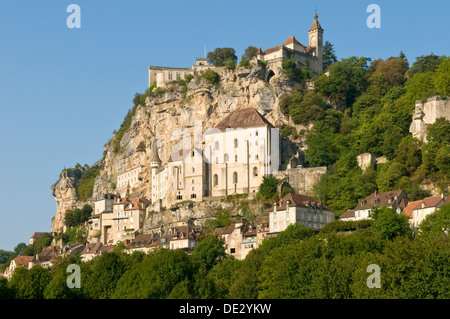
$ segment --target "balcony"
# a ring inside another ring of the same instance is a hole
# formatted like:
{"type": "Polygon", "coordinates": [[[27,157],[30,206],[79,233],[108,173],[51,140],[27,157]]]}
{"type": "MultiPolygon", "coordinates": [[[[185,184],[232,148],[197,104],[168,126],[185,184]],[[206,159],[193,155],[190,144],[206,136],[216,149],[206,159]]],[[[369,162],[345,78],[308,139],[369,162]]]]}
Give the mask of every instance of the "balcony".
{"type": "Polygon", "coordinates": [[[256,238],[247,238],[249,239],[245,239],[244,238],[243,243],[255,243],[256,242],[256,238]]]}

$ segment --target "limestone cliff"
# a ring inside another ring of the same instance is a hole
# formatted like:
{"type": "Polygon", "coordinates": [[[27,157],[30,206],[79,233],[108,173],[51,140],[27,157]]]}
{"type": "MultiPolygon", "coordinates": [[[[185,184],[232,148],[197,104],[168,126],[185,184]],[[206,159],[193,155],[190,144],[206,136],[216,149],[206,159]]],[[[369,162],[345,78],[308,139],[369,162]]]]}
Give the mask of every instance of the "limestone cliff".
{"type": "MultiPolygon", "coordinates": [[[[250,69],[237,65],[235,70],[227,70],[223,68],[214,69],[220,76],[220,83],[214,84],[202,77],[196,75],[187,86],[187,91],[177,84],[170,84],[166,86],[163,92],[151,97],[147,97],[145,105],[139,105],[136,109],[129,128],[120,140],[120,151],[114,150],[113,141],[116,136],[104,146],[104,158],[94,165],[100,168],[100,173],[95,179],[92,198],[87,202],[92,204],[95,198],[107,192],[115,193],[120,191],[130,193],[131,197],[139,196],[151,198],[151,174],[149,161],[151,153],[151,140],[156,136],[159,155],[163,163],[167,163],[174,145],[180,141],[171,138],[173,133],[180,129],[193,134],[195,123],[201,123],[202,133],[207,129],[213,127],[231,112],[243,108],[254,107],[276,127],[289,122],[280,111],[278,105],[279,97],[286,92],[291,92],[296,83],[283,76],[273,76],[268,84],[265,80],[267,71],[264,66],[254,63],[250,69]],[[123,190],[117,180],[119,175],[137,167],[141,167],[138,177],[138,181],[132,189],[123,190]]],[[[86,203],[78,200],[76,189],[76,182],[82,173],[82,169],[63,173],[60,178],[51,188],[57,204],[57,210],[56,215],[52,221],[52,231],[59,232],[63,229],[63,220],[65,211],[73,207],[80,207],[86,203]]],[[[288,141],[282,144],[281,160],[290,158],[298,152],[298,147],[288,141]]]]}

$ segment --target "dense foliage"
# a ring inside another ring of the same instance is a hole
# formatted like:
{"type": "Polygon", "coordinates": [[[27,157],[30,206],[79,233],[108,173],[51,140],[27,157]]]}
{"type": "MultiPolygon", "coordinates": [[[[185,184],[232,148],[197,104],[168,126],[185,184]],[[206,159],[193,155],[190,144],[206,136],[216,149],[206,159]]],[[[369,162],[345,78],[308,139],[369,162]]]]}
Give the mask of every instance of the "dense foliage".
{"type": "Polygon", "coordinates": [[[306,135],[306,143],[308,147],[305,153],[306,164],[310,166],[328,166],[329,170],[315,189],[315,195],[328,206],[340,214],[355,207],[359,199],[364,198],[375,190],[382,191],[397,189],[404,189],[411,200],[421,199],[431,194],[421,186],[425,183],[431,184],[442,192],[450,185],[450,122],[441,118],[428,128],[427,142],[413,138],[409,132],[413,112],[416,100],[423,100],[434,95],[446,95],[450,86],[450,58],[431,55],[418,58],[409,69],[409,62],[402,56],[372,61],[369,66],[370,59],[353,57],[333,63],[328,69],[329,75],[321,74],[315,82],[315,90],[305,93],[299,89],[280,98],[280,109],[296,123],[301,124],[315,123],[306,135]],[[356,155],[370,153],[377,157],[385,157],[387,162],[364,171],[357,166],[356,155]]]}
{"type": "Polygon", "coordinates": [[[409,223],[390,210],[379,210],[371,223],[346,224],[345,229],[336,229],[336,223],[316,235],[311,229],[293,224],[275,238],[265,239],[260,247],[251,251],[242,262],[226,255],[222,241],[214,237],[205,237],[190,255],[180,250],[157,249],[148,254],[140,252],[125,253],[122,248],[102,255],[82,264],[79,257],[73,256],[57,259],[52,270],[35,267],[30,270],[18,267],[9,283],[0,279],[0,298],[40,298],[59,299],[74,298],[103,299],[118,298],[122,299],[192,298],[196,299],[227,298],[313,298],[404,298],[408,299],[427,298],[450,298],[450,279],[448,275],[450,262],[450,237],[443,230],[448,230],[450,205],[446,205],[424,221],[423,231],[418,232],[413,238],[407,230],[409,223]],[[81,266],[81,288],[67,289],[67,266],[74,263],[81,266]],[[368,288],[367,281],[370,274],[366,268],[372,264],[380,265],[381,289],[368,288]]]}

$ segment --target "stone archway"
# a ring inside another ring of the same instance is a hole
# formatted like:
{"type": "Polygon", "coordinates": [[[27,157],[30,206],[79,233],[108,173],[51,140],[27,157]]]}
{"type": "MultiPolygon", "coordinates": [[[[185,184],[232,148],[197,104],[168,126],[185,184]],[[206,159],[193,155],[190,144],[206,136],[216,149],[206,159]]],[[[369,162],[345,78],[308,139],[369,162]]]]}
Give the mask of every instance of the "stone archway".
{"type": "Polygon", "coordinates": [[[274,76],[275,76],[275,75],[274,71],[269,69],[266,74],[266,82],[269,83],[271,78],[274,76]]]}

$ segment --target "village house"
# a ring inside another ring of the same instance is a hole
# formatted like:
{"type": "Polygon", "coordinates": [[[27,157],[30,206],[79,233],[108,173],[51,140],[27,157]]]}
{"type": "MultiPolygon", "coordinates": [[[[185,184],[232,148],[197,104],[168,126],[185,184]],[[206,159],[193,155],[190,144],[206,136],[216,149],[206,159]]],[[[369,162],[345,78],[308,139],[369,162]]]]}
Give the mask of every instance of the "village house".
{"type": "Polygon", "coordinates": [[[418,201],[410,202],[404,210],[403,212],[409,219],[410,226],[414,229],[419,227],[420,223],[429,215],[435,212],[438,208],[444,204],[445,199],[444,194],[440,196],[428,197],[418,201]]]}
{"type": "Polygon", "coordinates": [[[9,281],[14,273],[14,272],[17,267],[23,267],[27,269],[29,269],[29,263],[33,258],[33,256],[18,256],[12,260],[9,266],[8,268],[7,266],[8,271],[5,270],[4,275],[9,281]]]}
{"type": "Polygon", "coordinates": [[[263,215],[257,217],[254,224],[255,224],[257,233],[256,236],[256,247],[259,247],[270,231],[269,219],[269,215],[263,215]]]}
{"type": "Polygon", "coordinates": [[[81,253],[81,261],[85,262],[89,261],[105,252],[112,252],[115,246],[116,245],[103,245],[100,241],[99,243],[95,243],[87,244],[86,245],[84,249],[81,253]]]}
{"type": "Polygon", "coordinates": [[[271,226],[271,233],[278,233],[285,230],[290,224],[297,224],[314,229],[321,229],[328,223],[332,222],[335,218],[332,210],[313,198],[305,195],[301,195],[293,193],[290,193],[281,199],[279,203],[275,203],[273,210],[269,215],[269,223],[271,226]]]}
{"type": "Polygon", "coordinates": [[[43,237],[47,234],[49,233],[43,232],[35,232],[30,238],[29,243],[30,245],[34,244],[34,242],[38,239],[42,238],[43,237]]]}
{"type": "Polygon", "coordinates": [[[239,222],[233,223],[226,227],[216,228],[213,234],[224,242],[225,252],[229,255],[233,256],[237,259],[241,260],[241,244],[243,241],[243,234],[247,231],[248,227],[246,221],[242,220],[239,222]]]}
{"type": "Polygon", "coordinates": [[[59,255],[61,255],[61,249],[55,246],[49,246],[44,248],[42,252],[40,254],[36,254],[29,262],[28,267],[28,269],[30,269],[34,266],[39,266],[43,268],[50,269],[51,269],[53,259],[57,257],[59,255]]]}
{"type": "Polygon", "coordinates": [[[409,201],[406,193],[402,190],[394,190],[380,193],[376,191],[368,196],[366,198],[359,202],[356,208],[352,210],[348,210],[339,216],[339,220],[344,221],[352,221],[365,219],[369,219],[371,214],[373,210],[377,208],[386,207],[394,209],[399,214],[403,212],[407,205],[409,201]]]}

